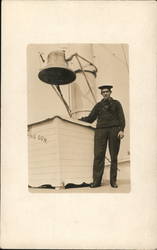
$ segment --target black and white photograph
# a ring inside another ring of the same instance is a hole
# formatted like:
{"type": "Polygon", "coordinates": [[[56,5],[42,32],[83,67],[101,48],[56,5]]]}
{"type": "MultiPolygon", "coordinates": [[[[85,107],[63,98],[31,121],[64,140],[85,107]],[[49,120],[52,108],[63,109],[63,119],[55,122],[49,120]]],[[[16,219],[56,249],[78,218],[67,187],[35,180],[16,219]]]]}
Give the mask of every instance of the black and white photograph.
{"type": "Polygon", "coordinates": [[[156,1],[131,1],[49,0],[2,0],[2,64],[1,137],[1,237],[0,248],[5,249],[97,249],[105,250],[124,249],[156,249],[157,245],[157,166],[157,90],[156,79],[157,75],[156,60],[157,42],[156,1]]]}
{"type": "Polygon", "coordinates": [[[129,133],[129,48],[127,44],[46,44],[40,45],[36,44],[32,44],[27,46],[28,102],[28,130],[29,184],[29,190],[37,192],[45,191],[50,192],[54,191],[95,192],[123,192],[125,193],[130,191],[130,156],[129,133]]]}

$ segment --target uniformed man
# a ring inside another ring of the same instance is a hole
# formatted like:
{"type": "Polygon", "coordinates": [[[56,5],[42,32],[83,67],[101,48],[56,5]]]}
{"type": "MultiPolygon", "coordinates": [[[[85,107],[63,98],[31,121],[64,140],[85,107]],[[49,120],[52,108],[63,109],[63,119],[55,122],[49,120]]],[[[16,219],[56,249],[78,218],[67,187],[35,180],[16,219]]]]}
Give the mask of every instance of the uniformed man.
{"type": "Polygon", "coordinates": [[[101,95],[103,96],[103,99],[95,105],[90,114],[86,117],[82,117],[80,120],[91,123],[97,120],[96,131],[95,129],[94,146],[94,152],[93,175],[93,181],[89,187],[93,188],[101,186],[101,182],[104,170],[104,163],[107,145],[108,142],[109,151],[111,159],[110,176],[110,185],[114,188],[118,188],[117,181],[117,158],[120,146],[120,140],[124,137],[125,119],[123,110],[121,105],[119,101],[114,99],[110,96],[112,92],[111,89],[114,87],[110,85],[104,85],[99,87],[101,91],[101,95]]]}

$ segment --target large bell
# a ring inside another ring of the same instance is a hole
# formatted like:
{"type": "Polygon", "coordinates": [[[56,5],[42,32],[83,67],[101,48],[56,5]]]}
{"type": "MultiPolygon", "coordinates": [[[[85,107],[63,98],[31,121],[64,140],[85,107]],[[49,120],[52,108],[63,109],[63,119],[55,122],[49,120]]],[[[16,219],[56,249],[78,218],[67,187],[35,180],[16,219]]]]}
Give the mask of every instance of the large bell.
{"type": "Polygon", "coordinates": [[[52,51],[48,56],[47,61],[47,65],[39,72],[38,76],[40,80],[49,84],[58,85],[62,85],[67,84],[72,82],[76,79],[76,75],[75,72],[69,69],[67,63],[65,59],[65,55],[64,51],[52,51]]]}

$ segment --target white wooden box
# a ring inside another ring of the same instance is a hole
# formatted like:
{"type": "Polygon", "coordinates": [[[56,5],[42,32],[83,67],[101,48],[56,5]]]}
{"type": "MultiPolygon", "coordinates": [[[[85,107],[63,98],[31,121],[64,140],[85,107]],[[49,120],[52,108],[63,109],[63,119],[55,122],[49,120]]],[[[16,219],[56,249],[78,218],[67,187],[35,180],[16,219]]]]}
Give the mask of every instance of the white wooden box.
{"type": "Polygon", "coordinates": [[[50,184],[53,186],[61,186],[65,185],[69,183],[81,184],[83,182],[90,183],[92,180],[93,154],[94,146],[94,126],[77,120],[64,118],[59,116],[55,116],[55,117],[39,122],[32,124],[28,126],[28,130],[29,172],[29,185],[33,186],[37,186],[45,184],[50,184]]]}

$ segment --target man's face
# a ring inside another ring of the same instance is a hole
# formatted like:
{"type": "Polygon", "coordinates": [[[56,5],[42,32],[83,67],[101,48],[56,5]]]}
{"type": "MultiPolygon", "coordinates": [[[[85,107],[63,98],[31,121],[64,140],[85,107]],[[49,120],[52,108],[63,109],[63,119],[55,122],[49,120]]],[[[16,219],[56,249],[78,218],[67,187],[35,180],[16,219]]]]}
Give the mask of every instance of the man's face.
{"type": "Polygon", "coordinates": [[[104,99],[108,99],[110,97],[111,93],[112,92],[108,89],[103,89],[102,88],[101,93],[104,99]]]}

